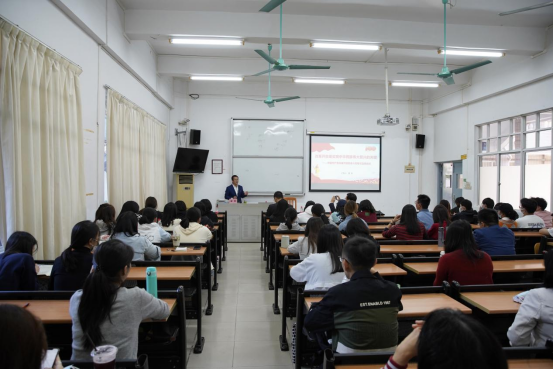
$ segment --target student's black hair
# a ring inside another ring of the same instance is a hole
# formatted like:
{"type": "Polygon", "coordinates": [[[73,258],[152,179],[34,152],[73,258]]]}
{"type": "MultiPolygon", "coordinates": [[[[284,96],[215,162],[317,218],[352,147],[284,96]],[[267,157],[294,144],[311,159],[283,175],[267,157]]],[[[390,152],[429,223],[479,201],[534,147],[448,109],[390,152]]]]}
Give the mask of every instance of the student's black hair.
{"type": "Polygon", "coordinates": [[[307,208],[310,206],[316,205],[315,204],[315,202],[310,200],[308,201],[307,201],[304,208],[306,209],[307,208]]]}
{"type": "Polygon", "coordinates": [[[460,207],[461,203],[464,199],[464,197],[459,197],[455,199],[455,203],[457,207],[460,207]]]}
{"type": "Polygon", "coordinates": [[[101,220],[107,225],[108,229],[108,234],[111,234],[114,228],[116,223],[115,216],[115,209],[112,205],[108,203],[104,203],[99,206],[95,214],[95,218],[94,222],[101,220]]]}
{"type": "Polygon", "coordinates": [[[318,233],[319,235],[320,230],[324,225],[322,219],[318,217],[311,217],[307,222],[305,229],[305,237],[308,242],[308,248],[310,251],[310,253],[316,253],[317,251],[318,233]]]}
{"type": "Polygon", "coordinates": [[[428,209],[428,208],[430,204],[431,200],[428,195],[420,194],[417,196],[417,202],[421,205],[422,209],[428,209]]]}
{"type": "Polygon", "coordinates": [[[174,203],[176,207],[178,213],[184,213],[188,210],[187,209],[185,202],[181,200],[179,200],[174,203]]]}
{"type": "Polygon", "coordinates": [[[351,201],[357,202],[357,198],[356,194],[352,193],[347,193],[346,196],[346,200],[351,201]]]}
{"type": "Polygon", "coordinates": [[[526,210],[529,215],[533,214],[536,211],[537,207],[537,202],[531,199],[526,198],[522,198],[520,201],[521,206],[526,210]]]}
{"type": "Polygon", "coordinates": [[[177,207],[175,203],[170,202],[165,205],[163,212],[162,218],[161,220],[162,226],[167,227],[171,226],[173,221],[177,218],[177,207]]]}
{"type": "Polygon", "coordinates": [[[359,211],[362,212],[367,212],[371,214],[376,213],[376,211],[374,207],[371,202],[367,199],[363,200],[362,200],[359,205],[359,211]]]}
{"type": "Polygon", "coordinates": [[[369,227],[367,225],[362,218],[355,218],[354,219],[350,219],[346,226],[346,233],[348,237],[362,236],[363,237],[368,238],[371,236],[369,227]]]}
{"type": "Polygon", "coordinates": [[[531,200],[534,200],[537,204],[542,210],[543,211],[547,208],[548,204],[546,200],[542,198],[538,197],[532,197],[531,200]]]}
{"type": "Polygon", "coordinates": [[[285,217],[285,213],[289,206],[288,202],[286,200],[282,199],[276,203],[276,208],[273,214],[272,213],[272,217],[279,218],[283,218],[285,217]]]}
{"type": "Polygon", "coordinates": [[[553,252],[546,252],[544,256],[544,265],[545,269],[544,278],[544,287],[547,288],[553,288],[553,252]]]}
{"type": "MultiPolygon", "coordinates": [[[[121,275],[125,267],[130,267],[134,254],[133,249],[121,241],[116,239],[112,239],[98,246],[94,254],[94,258],[96,266],[93,272],[89,274],[84,283],[82,294],[78,310],[78,316],[84,336],[88,335],[94,344],[99,344],[105,340],[100,329],[101,323],[110,318],[110,312],[116,298],[117,292],[120,287],[122,279],[121,275]]],[[[92,343],[85,339],[84,344],[86,349],[92,349],[92,343]]]]}
{"type": "Polygon", "coordinates": [[[153,208],[147,207],[143,209],[142,216],[139,220],[139,224],[150,224],[154,222],[157,217],[157,211],[153,208]]]}
{"type": "Polygon", "coordinates": [[[503,203],[499,202],[495,204],[494,209],[494,210],[498,211],[503,203]]]}
{"type": "Polygon", "coordinates": [[[342,236],[340,232],[336,226],[328,224],[323,226],[320,230],[318,235],[317,244],[317,253],[324,253],[329,252],[332,262],[332,270],[331,275],[339,272],[343,272],[342,266],[340,260],[342,253],[343,243],[342,236]]]}
{"type": "Polygon", "coordinates": [[[442,199],[444,200],[441,200],[439,204],[443,206],[447,209],[448,213],[451,211],[451,205],[448,200],[442,199]]]}
{"type": "Polygon", "coordinates": [[[197,220],[201,218],[201,210],[196,207],[192,207],[187,210],[187,218],[189,222],[196,222],[196,223],[199,221],[197,220]]]}
{"type": "Polygon", "coordinates": [[[432,215],[434,224],[435,223],[437,223],[441,226],[439,227],[443,226],[444,221],[445,222],[447,227],[451,222],[450,219],[450,214],[447,208],[440,204],[434,207],[432,215]]]}
{"type": "Polygon", "coordinates": [[[157,199],[154,197],[148,197],[145,201],[145,208],[150,208],[157,209],[158,203],[157,204],[157,199]]]}
{"type": "Polygon", "coordinates": [[[417,216],[416,208],[412,205],[408,204],[403,207],[401,216],[399,224],[405,226],[408,234],[412,235],[416,235],[422,233],[420,228],[419,223],[417,216]]]}
{"type": "Polygon", "coordinates": [[[493,333],[477,320],[454,309],[439,309],[433,311],[427,316],[418,340],[417,355],[418,369],[439,369],[443,368],[454,369],[508,369],[508,364],[503,349],[493,333]]]}
{"type": "Polygon", "coordinates": [[[120,218],[115,227],[112,237],[118,233],[124,233],[128,237],[132,237],[138,234],[138,219],[136,214],[132,211],[128,211],[120,214],[120,218]]]}
{"type": "Polygon", "coordinates": [[[202,199],[201,202],[204,206],[206,211],[206,214],[208,214],[212,211],[213,207],[211,201],[208,199],[202,199]]]}
{"type": "Polygon", "coordinates": [[[346,244],[344,245],[342,254],[351,266],[354,271],[364,270],[368,270],[374,266],[375,264],[378,251],[378,245],[373,241],[367,238],[358,236],[350,238],[346,244]]]}
{"type": "Polygon", "coordinates": [[[34,252],[38,249],[37,242],[34,236],[27,232],[21,231],[16,231],[8,238],[5,249],[4,257],[13,254],[21,253],[28,254],[32,256],[34,252]]]}
{"type": "Polygon", "coordinates": [[[21,369],[41,369],[44,356],[48,347],[47,339],[44,328],[40,320],[27,310],[18,306],[10,304],[0,304],[0,332],[4,332],[0,337],[0,345],[2,352],[0,355],[0,368],[21,369]]]}
{"type": "Polygon", "coordinates": [[[232,175],[231,180],[231,181],[234,180],[235,176],[237,178],[239,177],[236,175],[232,175]]]}
{"type": "Polygon", "coordinates": [[[497,225],[499,221],[498,215],[496,211],[492,209],[483,209],[478,212],[478,221],[483,223],[489,226],[497,225]]]}
{"type": "Polygon", "coordinates": [[[508,203],[499,203],[498,206],[499,204],[498,210],[502,212],[505,216],[512,220],[515,220],[519,218],[518,214],[514,209],[512,205],[508,203]]]}
{"type": "Polygon", "coordinates": [[[200,201],[196,202],[195,201],[194,207],[198,208],[200,210],[201,214],[202,217],[206,215],[207,213],[207,211],[205,205],[200,201]]]}
{"type": "Polygon", "coordinates": [[[495,204],[494,200],[490,198],[486,198],[482,200],[482,204],[486,205],[487,209],[493,209],[495,204]]]}
{"type": "Polygon", "coordinates": [[[116,222],[119,222],[120,217],[121,219],[122,214],[128,211],[131,211],[136,214],[140,211],[139,206],[135,201],[128,201],[124,203],[118,216],[116,220],[116,222]]]}
{"type": "Polygon", "coordinates": [[[72,229],[71,238],[71,244],[61,254],[62,265],[67,272],[73,272],[77,270],[77,259],[72,251],[73,250],[88,250],[88,244],[91,239],[97,239],[99,236],[99,227],[93,222],[86,220],[77,223],[72,229]]]}
{"type": "Polygon", "coordinates": [[[472,210],[472,203],[471,201],[467,199],[463,199],[461,202],[461,206],[465,207],[465,210],[468,211],[472,210]]]}
{"type": "Polygon", "coordinates": [[[466,220],[458,220],[451,223],[447,230],[445,241],[445,247],[444,249],[445,253],[448,253],[461,249],[465,255],[469,260],[474,261],[483,257],[483,253],[478,250],[473,234],[472,226],[466,220]]]}
{"type": "Polygon", "coordinates": [[[316,203],[318,204],[313,205],[311,209],[311,211],[314,217],[320,217],[324,224],[329,224],[329,221],[327,216],[326,216],[324,207],[322,204],[316,203]]]}
{"type": "Polygon", "coordinates": [[[343,205],[339,205],[341,200],[337,203],[335,210],[339,215],[341,219],[344,219],[346,217],[344,211],[345,206],[347,203],[347,201],[343,202],[343,205]]]}
{"type": "Polygon", "coordinates": [[[292,229],[293,225],[293,224],[297,219],[297,211],[293,207],[289,207],[285,212],[284,214],[285,222],[286,227],[290,230],[292,229]]]}
{"type": "Polygon", "coordinates": [[[283,199],[283,197],[284,197],[282,192],[281,191],[277,191],[275,192],[273,197],[279,199],[283,199]]]}

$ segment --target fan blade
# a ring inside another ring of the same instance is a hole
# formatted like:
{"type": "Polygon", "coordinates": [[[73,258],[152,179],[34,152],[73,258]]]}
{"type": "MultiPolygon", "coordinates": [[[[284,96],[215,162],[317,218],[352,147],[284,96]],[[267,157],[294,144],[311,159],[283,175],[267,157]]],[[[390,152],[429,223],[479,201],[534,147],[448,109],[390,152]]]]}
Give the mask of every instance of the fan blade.
{"type": "Polygon", "coordinates": [[[275,102],[273,99],[273,101],[269,103],[265,102],[265,103],[269,108],[273,108],[275,106],[275,102]]]}
{"type": "Polygon", "coordinates": [[[477,63],[467,66],[459,68],[452,70],[451,71],[452,74],[459,74],[476,68],[492,63],[490,60],[488,60],[481,62],[477,63]]]}
{"type": "Polygon", "coordinates": [[[253,76],[259,76],[270,72],[274,70],[275,70],[275,68],[271,68],[271,69],[266,70],[262,72],[260,72],[256,74],[252,75],[253,76]]]}
{"type": "Polygon", "coordinates": [[[403,72],[399,72],[396,74],[407,75],[421,75],[436,76],[436,74],[434,73],[417,73],[403,72]]]}
{"type": "Polygon", "coordinates": [[[455,83],[453,76],[450,75],[449,77],[443,78],[441,79],[448,85],[454,85],[455,83]]]}
{"type": "Polygon", "coordinates": [[[247,98],[237,97],[235,98],[244,100],[257,101],[263,101],[265,100],[259,99],[255,99],[247,98]]]}
{"type": "Polygon", "coordinates": [[[330,66],[319,66],[301,65],[289,65],[289,69],[330,69],[330,66]]]}
{"type": "Polygon", "coordinates": [[[521,12],[523,12],[531,10],[553,5],[553,1],[535,5],[510,11],[499,13],[500,17],[501,16],[509,15],[521,12]]]}
{"type": "Polygon", "coordinates": [[[262,50],[255,50],[256,54],[257,53],[263,58],[271,64],[278,64],[278,61],[271,57],[266,53],[262,50]]]}
{"type": "Polygon", "coordinates": [[[270,2],[266,4],[263,8],[258,11],[262,12],[270,12],[277,7],[286,1],[287,0],[271,0],[270,2]]]}
{"type": "Polygon", "coordinates": [[[293,96],[291,97],[287,97],[273,100],[275,101],[273,102],[280,102],[292,100],[301,98],[298,96],[293,96]]]}

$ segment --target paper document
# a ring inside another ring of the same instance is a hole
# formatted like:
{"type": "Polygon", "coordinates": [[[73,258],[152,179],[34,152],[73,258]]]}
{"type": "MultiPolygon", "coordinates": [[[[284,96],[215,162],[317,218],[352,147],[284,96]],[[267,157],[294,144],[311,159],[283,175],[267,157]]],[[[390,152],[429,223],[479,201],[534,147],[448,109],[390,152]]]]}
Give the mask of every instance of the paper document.
{"type": "Polygon", "coordinates": [[[42,369],[50,369],[54,367],[55,362],[57,355],[58,357],[59,349],[48,349],[42,363],[42,369]]]}
{"type": "Polygon", "coordinates": [[[39,269],[38,275],[50,276],[52,271],[53,265],[39,265],[40,271],[39,269]]]}
{"type": "Polygon", "coordinates": [[[187,247],[176,247],[175,251],[187,251],[187,247]]]}

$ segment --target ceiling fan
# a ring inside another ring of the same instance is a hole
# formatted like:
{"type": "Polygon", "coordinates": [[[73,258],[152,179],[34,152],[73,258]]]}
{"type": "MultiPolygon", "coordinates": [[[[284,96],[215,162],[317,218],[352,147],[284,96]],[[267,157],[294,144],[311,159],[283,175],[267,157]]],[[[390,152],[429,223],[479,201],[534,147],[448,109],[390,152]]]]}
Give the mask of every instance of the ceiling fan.
{"type": "Polygon", "coordinates": [[[451,70],[447,67],[446,60],[446,6],[450,0],[441,0],[443,4],[444,10],[444,65],[442,69],[438,74],[428,73],[417,73],[399,72],[396,74],[411,75],[423,75],[436,76],[442,79],[447,85],[451,85],[455,84],[453,76],[455,74],[459,74],[479,67],[492,63],[488,60],[473,64],[463,67],[451,70]]]}
{"type": "MultiPolygon", "coordinates": [[[[269,69],[268,74],[268,82],[269,80],[268,89],[268,96],[266,100],[254,99],[236,97],[239,99],[257,101],[262,101],[270,108],[274,107],[276,102],[280,102],[292,100],[301,98],[299,96],[295,96],[276,99],[273,99],[271,95],[271,69],[269,69]]],[[[268,44],[269,55],[268,55],[270,58],[270,54],[272,49],[272,45],[268,44]]]]}
{"type": "Polygon", "coordinates": [[[330,69],[330,66],[322,66],[300,65],[287,65],[284,61],[282,57],[282,17],[283,19],[282,4],[287,0],[272,0],[264,6],[260,11],[265,12],[270,12],[279,5],[280,7],[280,55],[278,60],[275,59],[268,55],[262,50],[255,50],[256,53],[269,62],[269,69],[265,71],[255,74],[254,76],[262,75],[274,70],[281,71],[287,70],[289,69],[293,70],[300,69],[330,69]]]}
{"type": "Polygon", "coordinates": [[[385,76],[386,98],[386,113],[383,118],[379,118],[377,121],[378,126],[379,125],[390,125],[388,126],[400,124],[399,119],[400,118],[392,118],[390,115],[389,110],[389,106],[388,83],[388,71],[387,56],[388,48],[384,47],[385,57],[385,76]]]}
{"type": "Polygon", "coordinates": [[[553,1],[549,1],[544,3],[526,7],[510,11],[499,13],[500,16],[510,15],[513,14],[523,12],[540,8],[549,6],[553,6],[553,1]]]}

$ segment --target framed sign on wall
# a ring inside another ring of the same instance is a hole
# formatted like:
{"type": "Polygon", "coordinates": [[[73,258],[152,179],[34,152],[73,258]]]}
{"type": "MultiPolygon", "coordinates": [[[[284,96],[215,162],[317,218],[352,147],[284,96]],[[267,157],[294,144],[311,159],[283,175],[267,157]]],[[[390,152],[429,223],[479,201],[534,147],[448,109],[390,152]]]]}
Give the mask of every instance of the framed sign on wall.
{"type": "Polygon", "coordinates": [[[212,174],[223,174],[223,160],[221,159],[212,159],[212,174]]]}

